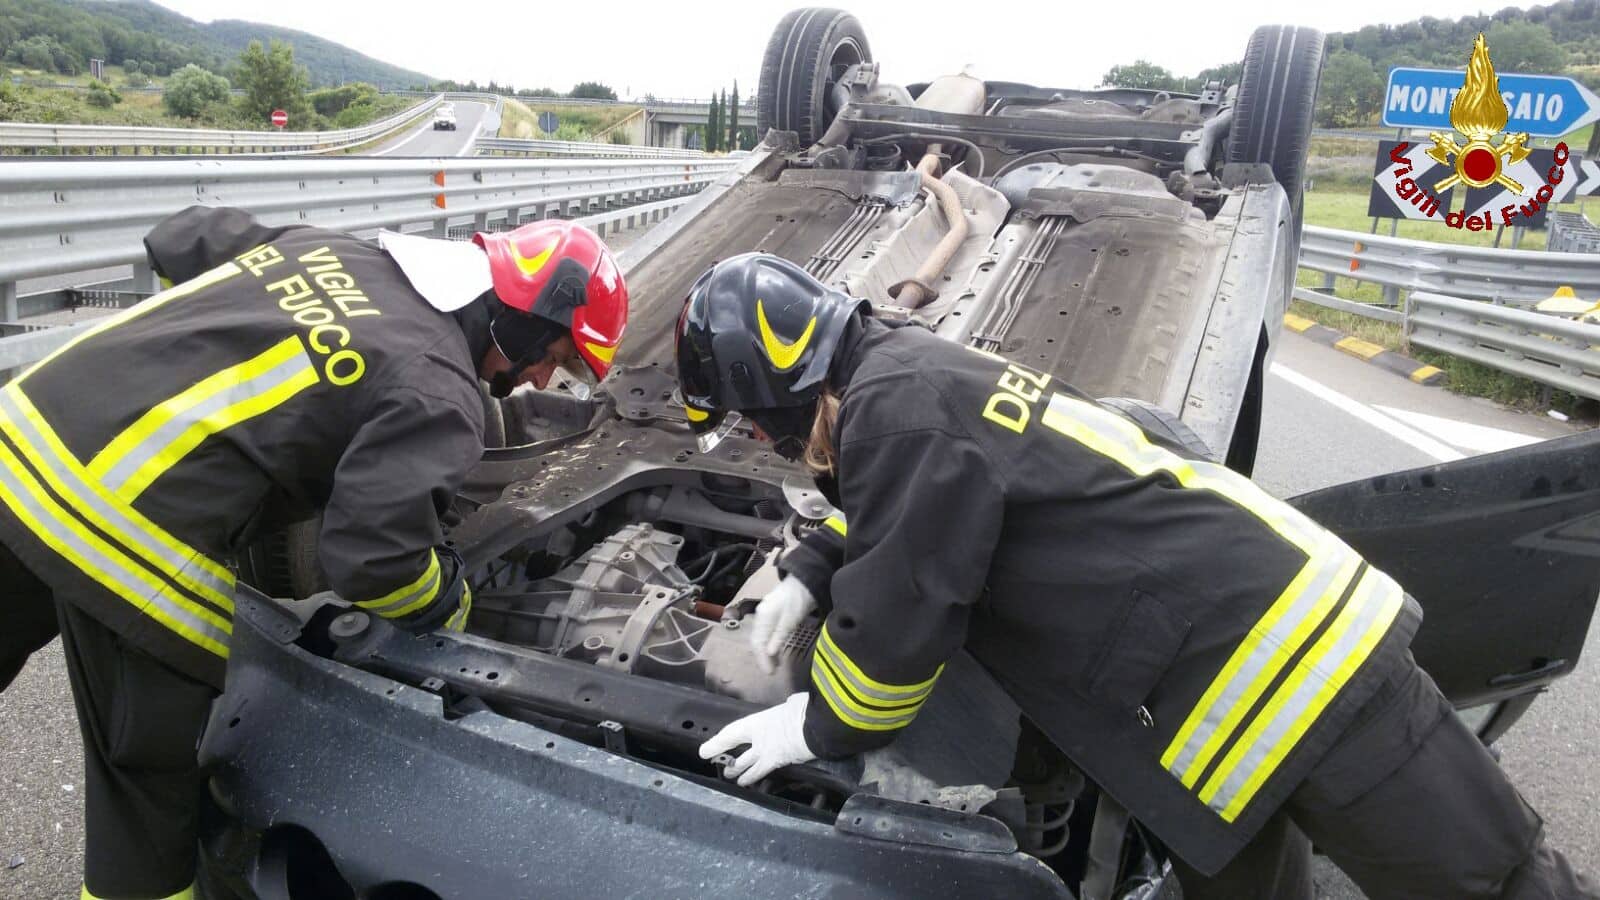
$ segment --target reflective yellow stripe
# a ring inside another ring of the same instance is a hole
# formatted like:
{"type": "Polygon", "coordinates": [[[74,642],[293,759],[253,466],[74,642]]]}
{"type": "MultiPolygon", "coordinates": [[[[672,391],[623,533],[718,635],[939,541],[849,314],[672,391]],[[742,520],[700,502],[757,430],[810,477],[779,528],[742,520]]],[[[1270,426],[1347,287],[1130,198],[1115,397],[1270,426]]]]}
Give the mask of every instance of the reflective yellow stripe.
{"type": "Polygon", "coordinates": [[[875,680],[866,675],[854,661],[836,644],[824,622],[817,642],[840,667],[840,674],[847,676],[862,695],[887,701],[915,699],[927,694],[943,669],[943,664],[927,679],[916,684],[902,685],[889,684],[875,680]]]}
{"type": "Polygon", "coordinates": [[[868,702],[852,692],[846,678],[842,677],[839,671],[828,658],[818,652],[813,657],[813,666],[821,676],[839,690],[839,699],[859,716],[874,720],[889,721],[907,717],[914,714],[926,700],[926,694],[916,699],[896,705],[878,706],[868,702]]]}
{"type": "MultiPolygon", "coordinates": [[[[164,898],[156,898],[156,900],[195,900],[196,895],[193,885],[177,893],[164,898]]],[[[81,889],[80,900],[101,900],[103,899],[91,893],[85,884],[81,889]]]]}
{"type": "Polygon", "coordinates": [[[704,421],[709,418],[709,413],[687,405],[684,406],[685,414],[689,421],[694,422],[704,421]]]}
{"type": "Polygon", "coordinates": [[[154,310],[169,302],[189,295],[239,274],[242,270],[234,262],[227,262],[186,282],[145,299],[139,303],[91,328],[69,341],[13,380],[11,384],[20,384],[31,374],[84,341],[154,310]]]}
{"type": "Polygon", "coordinates": [[[847,536],[847,524],[842,518],[835,516],[830,516],[824,520],[824,525],[836,532],[841,536],[847,536]]]}
{"type": "Polygon", "coordinates": [[[213,374],[183,392],[155,406],[108,443],[89,463],[88,472],[128,503],[212,434],[271,410],[320,380],[299,335],[293,335],[253,358],[213,374]]]}
{"type": "Polygon", "coordinates": [[[609,346],[585,341],[585,345],[591,354],[601,361],[609,364],[614,358],[618,348],[617,346],[609,346]]]}
{"type": "Polygon", "coordinates": [[[806,348],[815,330],[817,319],[813,316],[807,324],[801,336],[791,343],[786,343],[774,333],[766,317],[762,300],[758,299],[757,306],[759,331],[763,341],[765,351],[777,369],[783,371],[791,368],[796,364],[806,348]]]}
{"type": "Polygon", "coordinates": [[[1335,606],[1361,563],[1355,554],[1347,553],[1331,578],[1319,582],[1317,577],[1328,565],[1320,560],[1309,561],[1265,615],[1254,625],[1215,678],[1163,755],[1162,764],[1177,773],[1186,787],[1193,788],[1206,767],[1233,734],[1248,711],[1335,606]],[[1179,755],[1200,727],[1209,723],[1203,742],[1184,766],[1179,764],[1179,755]],[[1232,696],[1226,696],[1230,687],[1236,688],[1232,696]]]}
{"type": "Polygon", "coordinates": [[[403,616],[423,608],[437,597],[441,572],[441,568],[436,552],[430,551],[428,564],[421,575],[412,582],[376,599],[356,602],[357,606],[376,612],[381,616],[388,618],[403,616]]]}
{"type": "Polygon", "coordinates": [[[921,704],[917,704],[907,713],[891,719],[879,719],[856,713],[857,705],[850,703],[846,693],[836,680],[835,673],[826,666],[819,664],[814,656],[811,679],[819,694],[838,720],[852,728],[868,731],[888,731],[905,727],[913,720],[921,704]]]}
{"type": "Polygon", "coordinates": [[[1370,569],[1350,601],[1271,698],[1201,790],[1200,799],[1218,810],[1224,820],[1233,822],[1377,646],[1404,604],[1404,593],[1383,573],[1370,569]]]}
{"type": "Polygon", "coordinates": [[[1039,421],[1141,477],[1161,472],[1171,476],[1184,488],[1206,490],[1245,510],[1306,555],[1306,563],[1236,647],[1162,754],[1161,764],[1192,789],[1219,752],[1244,728],[1201,793],[1224,818],[1236,817],[1348,678],[1328,675],[1357,669],[1392,621],[1398,606],[1357,631],[1370,644],[1339,640],[1349,630],[1350,609],[1363,607],[1352,599],[1297,667],[1285,676],[1285,667],[1330,615],[1362,566],[1360,558],[1337,538],[1238,474],[1210,462],[1187,460],[1149,442],[1139,427],[1093,404],[1053,394],[1039,421]],[[1305,686],[1295,697],[1304,711],[1299,730],[1273,720],[1267,711],[1291,701],[1280,699],[1290,682],[1305,686]],[[1261,713],[1246,723],[1245,718],[1269,686],[1281,676],[1286,680],[1261,713]],[[1315,704],[1304,701],[1311,690],[1320,698],[1315,704]]]}
{"type": "Polygon", "coordinates": [[[227,642],[232,624],[201,605],[178,594],[135,561],[93,533],[50,496],[8,447],[0,444],[0,499],[40,540],[90,578],[182,637],[225,659],[228,654],[227,642]]]}
{"type": "Polygon", "coordinates": [[[1250,481],[1222,466],[1202,461],[1188,460],[1149,442],[1140,428],[1131,422],[1098,406],[1055,393],[1041,417],[1042,423],[1141,476],[1164,472],[1176,479],[1182,487],[1210,491],[1253,514],[1276,533],[1310,556],[1314,554],[1323,530],[1291,508],[1268,495],[1250,481]]]}
{"type": "Polygon", "coordinates": [[[225,611],[232,613],[234,577],[226,568],[183,543],[111,493],[87,473],[15,382],[0,390],[0,427],[34,467],[43,474],[45,481],[75,511],[147,563],[225,611]]]}
{"type": "Polygon", "coordinates": [[[472,598],[470,586],[463,584],[463,592],[459,609],[446,621],[445,629],[460,632],[464,630],[470,614],[472,603],[472,598]]]}

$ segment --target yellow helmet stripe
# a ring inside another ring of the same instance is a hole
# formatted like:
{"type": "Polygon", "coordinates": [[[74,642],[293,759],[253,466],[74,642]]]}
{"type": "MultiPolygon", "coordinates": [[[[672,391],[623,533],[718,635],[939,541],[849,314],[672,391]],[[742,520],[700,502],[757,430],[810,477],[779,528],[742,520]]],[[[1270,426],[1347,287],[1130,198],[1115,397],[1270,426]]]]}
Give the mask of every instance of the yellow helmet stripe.
{"type": "Polygon", "coordinates": [[[523,256],[514,242],[508,241],[507,245],[516,264],[523,273],[529,276],[535,275],[542,270],[550,258],[555,248],[554,243],[531,259],[523,256]]]}
{"type": "Polygon", "coordinates": [[[816,318],[812,317],[801,336],[792,343],[786,343],[775,335],[765,315],[762,301],[758,298],[757,307],[759,328],[766,353],[780,371],[786,370],[794,366],[804,351],[814,333],[816,318]]]}
{"type": "Polygon", "coordinates": [[[684,406],[685,414],[689,421],[694,422],[699,422],[704,421],[709,418],[709,413],[687,405],[684,406]]]}
{"type": "Polygon", "coordinates": [[[617,351],[617,346],[608,346],[591,342],[585,342],[585,346],[592,355],[603,362],[608,364],[611,363],[617,351]]]}

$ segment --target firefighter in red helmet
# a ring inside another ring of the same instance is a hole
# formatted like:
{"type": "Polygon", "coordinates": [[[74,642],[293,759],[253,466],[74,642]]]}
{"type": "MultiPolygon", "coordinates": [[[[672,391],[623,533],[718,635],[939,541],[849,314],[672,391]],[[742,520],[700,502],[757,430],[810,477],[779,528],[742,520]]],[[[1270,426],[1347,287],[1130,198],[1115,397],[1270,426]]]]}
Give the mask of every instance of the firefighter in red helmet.
{"type": "Polygon", "coordinates": [[[567,222],[545,221],[459,243],[385,232],[375,242],[310,226],[265,226],[241,210],[196,206],[163,220],[145,239],[150,265],[172,287],[84,333],[0,389],[0,583],[10,616],[0,635],[0,690],[7,686],[32,653],[60,633],[84,739],[86,775],[85,898],[192,898],[201,776],[193,754],[210,702],[222,684],[229,651],[234,577],[225,562],[259,534],[322,509],[319,561],[334,590],[356,606],[416,632],[465,628],[472,598],[460,560],[444,542],[439,518],[484,447],[480,378],[502,397],[520,382],[544,388],[559,366],[604,376],[627,323],[627,289],[609,252],[595,234],[567,222]],[[118,372],[116,390],[92,392],[83,374],[118,372]]]}

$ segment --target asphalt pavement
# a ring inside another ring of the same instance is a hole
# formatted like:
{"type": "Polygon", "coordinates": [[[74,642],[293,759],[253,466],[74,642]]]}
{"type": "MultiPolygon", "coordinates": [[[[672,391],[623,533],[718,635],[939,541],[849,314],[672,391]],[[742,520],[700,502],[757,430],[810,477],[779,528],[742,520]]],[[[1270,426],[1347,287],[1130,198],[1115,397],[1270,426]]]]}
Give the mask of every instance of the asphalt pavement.
{"type": "MultiPolygon", "coordinates": [[[[1285,331],[1266,385],[1266,408],[1257,480],[1272,492],[1284,497],[1345,481],[1463,457],[1572,433],[1576,428],[1541,415],[1506,410],[1494,404],[1423,387],[1285,331]]],[[[0,802],[0,898],[76,897],[82,846],[82,771],[75,721],[58,644],[36,655],[11,688],[0,696],[0,802]]],[[[1544,817],[1551,842],[1581,871],[1600,873],[1600,665],[1590,656],[1537,703],[1500,745],[1505,768],[1524,795],[1544,817]]],[[[1319,896],[1332,900],[1358,900],[1362,895],[1325,861],[1317,869],[1319,896]]],[[[1600,627],[1591,627],[1590,647],[1595,649],[1600,627]]],[[[630,235],[612,242],[618,250],[630,235]]]]}
{"type": "Polygon", "coordinates": [[[425,117],[419,125],[384,143],[365,151],[364,155],[398,157],[457,157],[470,155],[491,108],[488,104],[466,101],[454,101],[458,128],[454,130],[434,130],[432,126],[433,116],[425,117]]]}

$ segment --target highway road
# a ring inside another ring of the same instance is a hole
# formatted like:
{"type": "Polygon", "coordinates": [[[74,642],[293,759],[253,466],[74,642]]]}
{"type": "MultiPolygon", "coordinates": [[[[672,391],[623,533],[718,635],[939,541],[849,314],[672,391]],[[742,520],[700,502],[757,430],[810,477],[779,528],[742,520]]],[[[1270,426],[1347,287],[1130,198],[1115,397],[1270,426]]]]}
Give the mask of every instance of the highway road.
{"type": "MultiPolygon", "coordinates": [[[[1337,483],[1572,433],[1576,428],[1539,415],[1506,410],[1489,403],[1418,385],[1285,331],[1267,383],[1264,435],[1257,479],[1274,494],[1287,496],[1337,483]]],[[[81,849],[81,765],[75,725],[58,646],[54,645],[35,658],[0,702],[0,758],[11,762],[0,778],[0,898],[64,897],[76,890],[81,849]]],[[[1600,873],[1600,743],[1600,664],[1591,656],[1538,703],[1501,745],[1504,766],[1527,798],[1544,816],[1552,842],[1582,871],[1600,873]]],[[[1318,869],[1319,896],[1333,900],[1356,900],[1362,896],[1325,862],[1318,869]]],[[[1590,629],[1591,654],[1600,652],[1600,628],[1590,629]]]]}
{"type": "Polygon", "coordinates": [[[432,126],[433,116],[425,117],[419,125],[367,151],[362,155],[400,157],[459,157],[471,155],[475,141],[485,129],[486,119],[492,109],[489,104],[466,101],[456,101],[457,130],[435,130],[432,126]]]}

